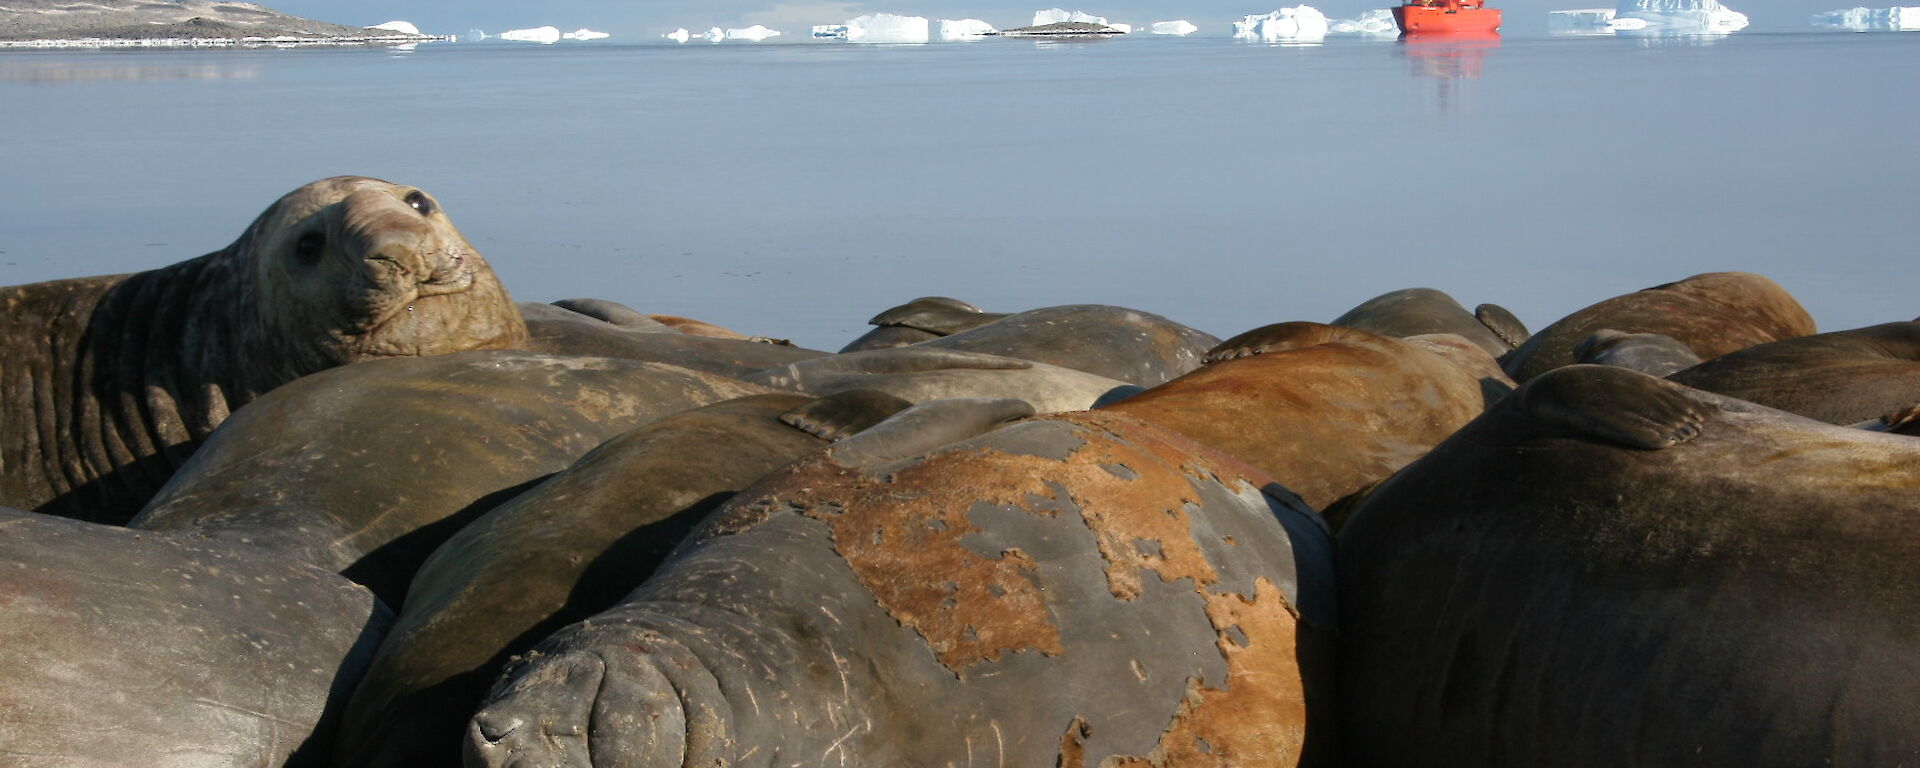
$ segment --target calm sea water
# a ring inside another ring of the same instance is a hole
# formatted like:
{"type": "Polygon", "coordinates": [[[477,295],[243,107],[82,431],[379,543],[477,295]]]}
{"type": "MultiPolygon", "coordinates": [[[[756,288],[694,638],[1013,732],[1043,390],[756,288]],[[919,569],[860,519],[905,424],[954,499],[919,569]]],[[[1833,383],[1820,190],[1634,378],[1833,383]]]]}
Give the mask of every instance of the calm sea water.
{"type": "Polygon", "coordinates": [[[1149,310],[1223,336],[1273,321],[1326,320],[1380,292],[1422,284],[1447,290],[1465,303],[1501,302],[1535,328],[1598,299],[1708,270],[1749,270],[1773,276],[1831,330],[1915,317],[1915,221],[1920,218],[1920,101],[1913,74],[1920,35],[1740,34],[1725,38],[1528,38],[1437,44],[1334,38],[1310,48],[1151,36],[1072,44],[1009,40],[929,45],[427,45],[415,51],[18,52],[0,54],[0,101],[8,112],[0,163],[0,284],[148,269],[222,247],[275,197],[311,179],[353,172],[429,189],[523,300],[594,296],[832,350],[858,335],[873,312],[920,295],[950,295],[999,311],[1066,303],[1112,303],[1149,310]]]}

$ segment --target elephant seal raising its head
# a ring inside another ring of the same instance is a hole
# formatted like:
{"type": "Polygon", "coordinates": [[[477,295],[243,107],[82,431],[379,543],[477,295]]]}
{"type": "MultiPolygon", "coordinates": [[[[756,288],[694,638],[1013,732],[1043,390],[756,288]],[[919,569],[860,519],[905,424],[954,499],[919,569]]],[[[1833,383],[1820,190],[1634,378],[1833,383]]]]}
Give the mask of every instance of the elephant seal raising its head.
{"type": "Polygon", "coordinates": [[[1746,347],[1815,333],[1815,322],[1802,306],[1779,285],[1760,275],[1738,272],[1706,273],[1609,299],[1582,309],[1546,327],[1502,359],[1505,370],[1521,383],[1552,369],[1576,363],[1576,347],[1602,328],[1630,334],[1648,333],[1668,336],[1706,360],[1746,347]]]}
{"type": "Polygon", "coordinates": [[[1577,365],[1542,375],[1374,490],[1354,510],[1339,534],[1340,670],[1344,758],[1355,766],[1898,765],[1920,753],[1920,611],[1920,443],[1913,438],[1834,426],[1613,367],[1577,365]]]}
{"type": "MultiPolygon", "coordinates": [[[[469,727],[468,765],[656,766],[727,765],[1285,766],[1325,745],[1325,644],[1333,631],[1328,537],[1322,521],[1287,495],[1269,496],[1257,471],[1174,433],[1118,413],[1079,413],[1025,420],[927,452],[928,430],[957,420],[938,418],[898,432],[886,422],[773,474],[724,505],[645,583],[617,607],[550,636],[501,681],[469,727]]],[[[894,417],[912,423],[913,408],[894,417]]]]}
{"type": "Polygon", "coordinates": [[[433,198],[420,190],[362,177],[338,177],[307,184],[273,203],[230,247],[155,271],[0,288],[0,493],[0,504],[107,522],[125,521],[232,409],[292,379],[334,366],[371,359],[520,346],[527,338],[524,323],[487,264],[456,230],[433,198]]]}

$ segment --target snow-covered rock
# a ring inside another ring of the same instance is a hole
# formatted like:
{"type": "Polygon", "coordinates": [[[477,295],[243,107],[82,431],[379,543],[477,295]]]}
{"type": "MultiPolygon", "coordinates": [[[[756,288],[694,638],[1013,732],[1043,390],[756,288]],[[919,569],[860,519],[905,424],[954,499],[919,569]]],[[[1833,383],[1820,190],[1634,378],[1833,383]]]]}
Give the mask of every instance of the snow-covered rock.
{"type": "Polygon", "coordinates": [[[1860,7],[1836,10],[1812,15],[1812,25],[1844,29],[1858,32],[1875,31],[1920,31],[1920,7],[1904,7],[1896,6],[1888,8],[1871,8],[1860,7]]]}
{"type": "Polygon", "coordinates": [[[382,30],[411,35],[418,35],[422,34],[415,24],[402,20],[396,20],[366,27],[370,29],[382,30]]]}
{"type": "Polygon", "coordinates": [[[686,43],[692,37],[689,31],[684,28],[679,28],[672,32],[662,35],[664,38],[672,40],[678,43],[686,43]]]}
{"type": "Polygon", "coordinates": [[[753,42],[758,42],[773,37],[778,36],[782,33],[758,24],[743,28],[730,28],[724,31],[724,40],[743,40],[753,42]]]}
{"type": "Polygon", "coordinates": [[[937,22],[938,38],[945,41],[975,39],[990,35],[997,31],[993,26],[982,20],[969,18],[957,20],[942,19],[937,22]]]}
{"type": "Polygon", "coordinates": [[[601,32],[583,28],[570,32],[561,35],[562,39],[581,41],[586,41],[602,39],[610,37],[609,33],[601,32]]]}
{"type": "Polygon", "coordinates": [[[1389,9],[1377,9],[1363,12],[1360,16],[1354,19],[1329,20],[1329,34],[1372,36],[1397,36],[1401,33],[1389,9]]]}
{"type": "Polygon", "coordinates": [[[848,41],[871,43],[927,43],[930,38],[930,26],[927,17],[903,16],[882,13],[862,16],[846,21],[848,41]]]}
{"type": "Polygon", "coordinates": [[[1185,20],[1154,22],[1150,25],[1151,33],[1157,35],[1187,35],[1197,30],[1196,26],[1185,20]]]}
{"type": "Polygon", "coordinates": [[[511,30],[501,33],[498,37],[503,40],[552,44],[561,39],[561,32],[556,28],[549,25],[535,28],[511,30]]]}
{"type": "Polygon", "coordinates": [[[1745,15],[1727,8],[1715,0],[1624,0],[1617,9],[1615,19],[1640,19],[1646,23],[1645,31],[1665,34],[1728,34],[1745,28],[1749,22],[1745,15]]]}
{"type": "Polygon", "coordinates": [[[1054,8],[1035,12],[1031,26],[1039,26],[1067,22],[1096,24],[1109,27],[1123,33],[1130,33],[1132,28],[1128,24],[1109,22],[1105,17],[1095,16],[1079,11],[1068,11],[1058,8],[1054,8]]]}
{"type": "Polygon", "coordinates": [[[1329,23],[1324,14],[1311,6],[1302,5],[1297,7],[1282,8],[1266,14],[1245,16],[1242,21],[1234,22],[1234,37],[1272,42],[1281,41],[1315,42],[1323,39],[1329,31],[1329,23]]]}

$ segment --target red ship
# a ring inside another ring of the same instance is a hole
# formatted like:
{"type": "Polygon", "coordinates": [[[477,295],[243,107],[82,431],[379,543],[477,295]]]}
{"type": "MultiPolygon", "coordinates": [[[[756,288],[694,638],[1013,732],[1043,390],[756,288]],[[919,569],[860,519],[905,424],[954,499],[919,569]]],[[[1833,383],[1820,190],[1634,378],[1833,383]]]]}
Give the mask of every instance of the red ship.
{"type": "Polygon", "coordinates": [[[1407,4],[1391,8],[1395,20],[1403,34],[1483,34],[1495,32],[1501,24],[1501,10],[1484,7],[1483,0],[1408,0],[1407,4]]]}

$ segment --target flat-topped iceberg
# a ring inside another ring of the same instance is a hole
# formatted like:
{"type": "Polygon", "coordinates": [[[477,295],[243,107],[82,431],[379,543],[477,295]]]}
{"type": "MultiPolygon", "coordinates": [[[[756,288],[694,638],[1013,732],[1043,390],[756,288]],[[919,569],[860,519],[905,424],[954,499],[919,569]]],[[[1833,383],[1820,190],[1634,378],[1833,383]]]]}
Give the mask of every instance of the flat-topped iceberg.
{"type": "Polygon", "coordinates": [[[1329,34],[1371,36],[1397,36],[1401,33],[1390,10],[1382,9],[1365,11],[1356,19],[1329,20],[1329,34]]]}
{"type": "Polygon", "coordinates": [[[582,28],[575,31],[561,34],[562,39],[581,41],[586,41],[602,39],[610,37],[609,33],[601,32],[582,28]]]}
{"type": "Polygon", "coordinates": [[[877,43],[927,43],[930,38],[930,27],[928,18],[881,13],[857,17],[846,22],[847,31],[846,39],[854,42],[877,43]]]}
{"type": "Polygon", "coordinates": [[[1868,9],[1864,7],[1835,10],[1812,15],[1813,26],[1837,28],[1859,32],[1876,31],[1920,31],[1920,7],[1897,7],[1868,9]]]}
{"type": "Polygon", "coordinates": [[[757,42],[780,35],[780,31],[771,29],[758,24],[743,28],[730,28],[724,31],[723,40],[742,40],[752,42],[757,42]]]}
{"type": "Polygon", "coordinates": [[[1197,30],[1196,26],[1185,20],[1153,22],[1149,28],[1151,33],[1157,35],[1177,35],[1182,36],[1190,34],[1197,30]]]}
{"type": "Polygon", "coordinates": [[[1727,8],[1715,0],[1627,0],[1618,6],[1615,19],[1642,19],[1646,24],[1644,31],[1655,34],[1728,34],[1745,28],[1749,22],[1745,15],[1727,8]]]}
{"type": "Polygon", "coordinates": [[[418,35],[422,34],[415,24],[402,20],[395,20],[367,27],[367,29],[372,29],[395,32],[410,35],[418,35]]]}
{"type": "Polygon", "coordinates": [[[511,30],[501,33],[498,37],[503,40],[552,44],[561,39],[561,32],[554,26],[542,26],[537,28],[511,30]]]}
{"type": "Polygon", "coordinates": [[[1245,16],[1242,21],[1234,22],[1234,37],[1272,42],[1316,42],[1322,40],[1330,30],[1326,15],[1311,6],[1302,5],[1294,7],[1282,8],[1266,14],[1245,16]]]}
{"type": "Polygon", "coordinates": [[[1132,25],[1110,22],[1104,17],[1096,16],[1079,11],[1068,11],[1058,8],[1035,11],[1031,26],[1037,27],[1061,23],[1078,23],[1095,24],[1111,28],[1122,33],[1131,33],[1132,25]]]}
{"type": "Polygon", "coordinates": [[[982,20],[969,18],[956,20],[942,19],[937,22],[938,32],[938,38],[947,41],[977,39],[993,34],[997,31],[993,26],[982,20]]]}

